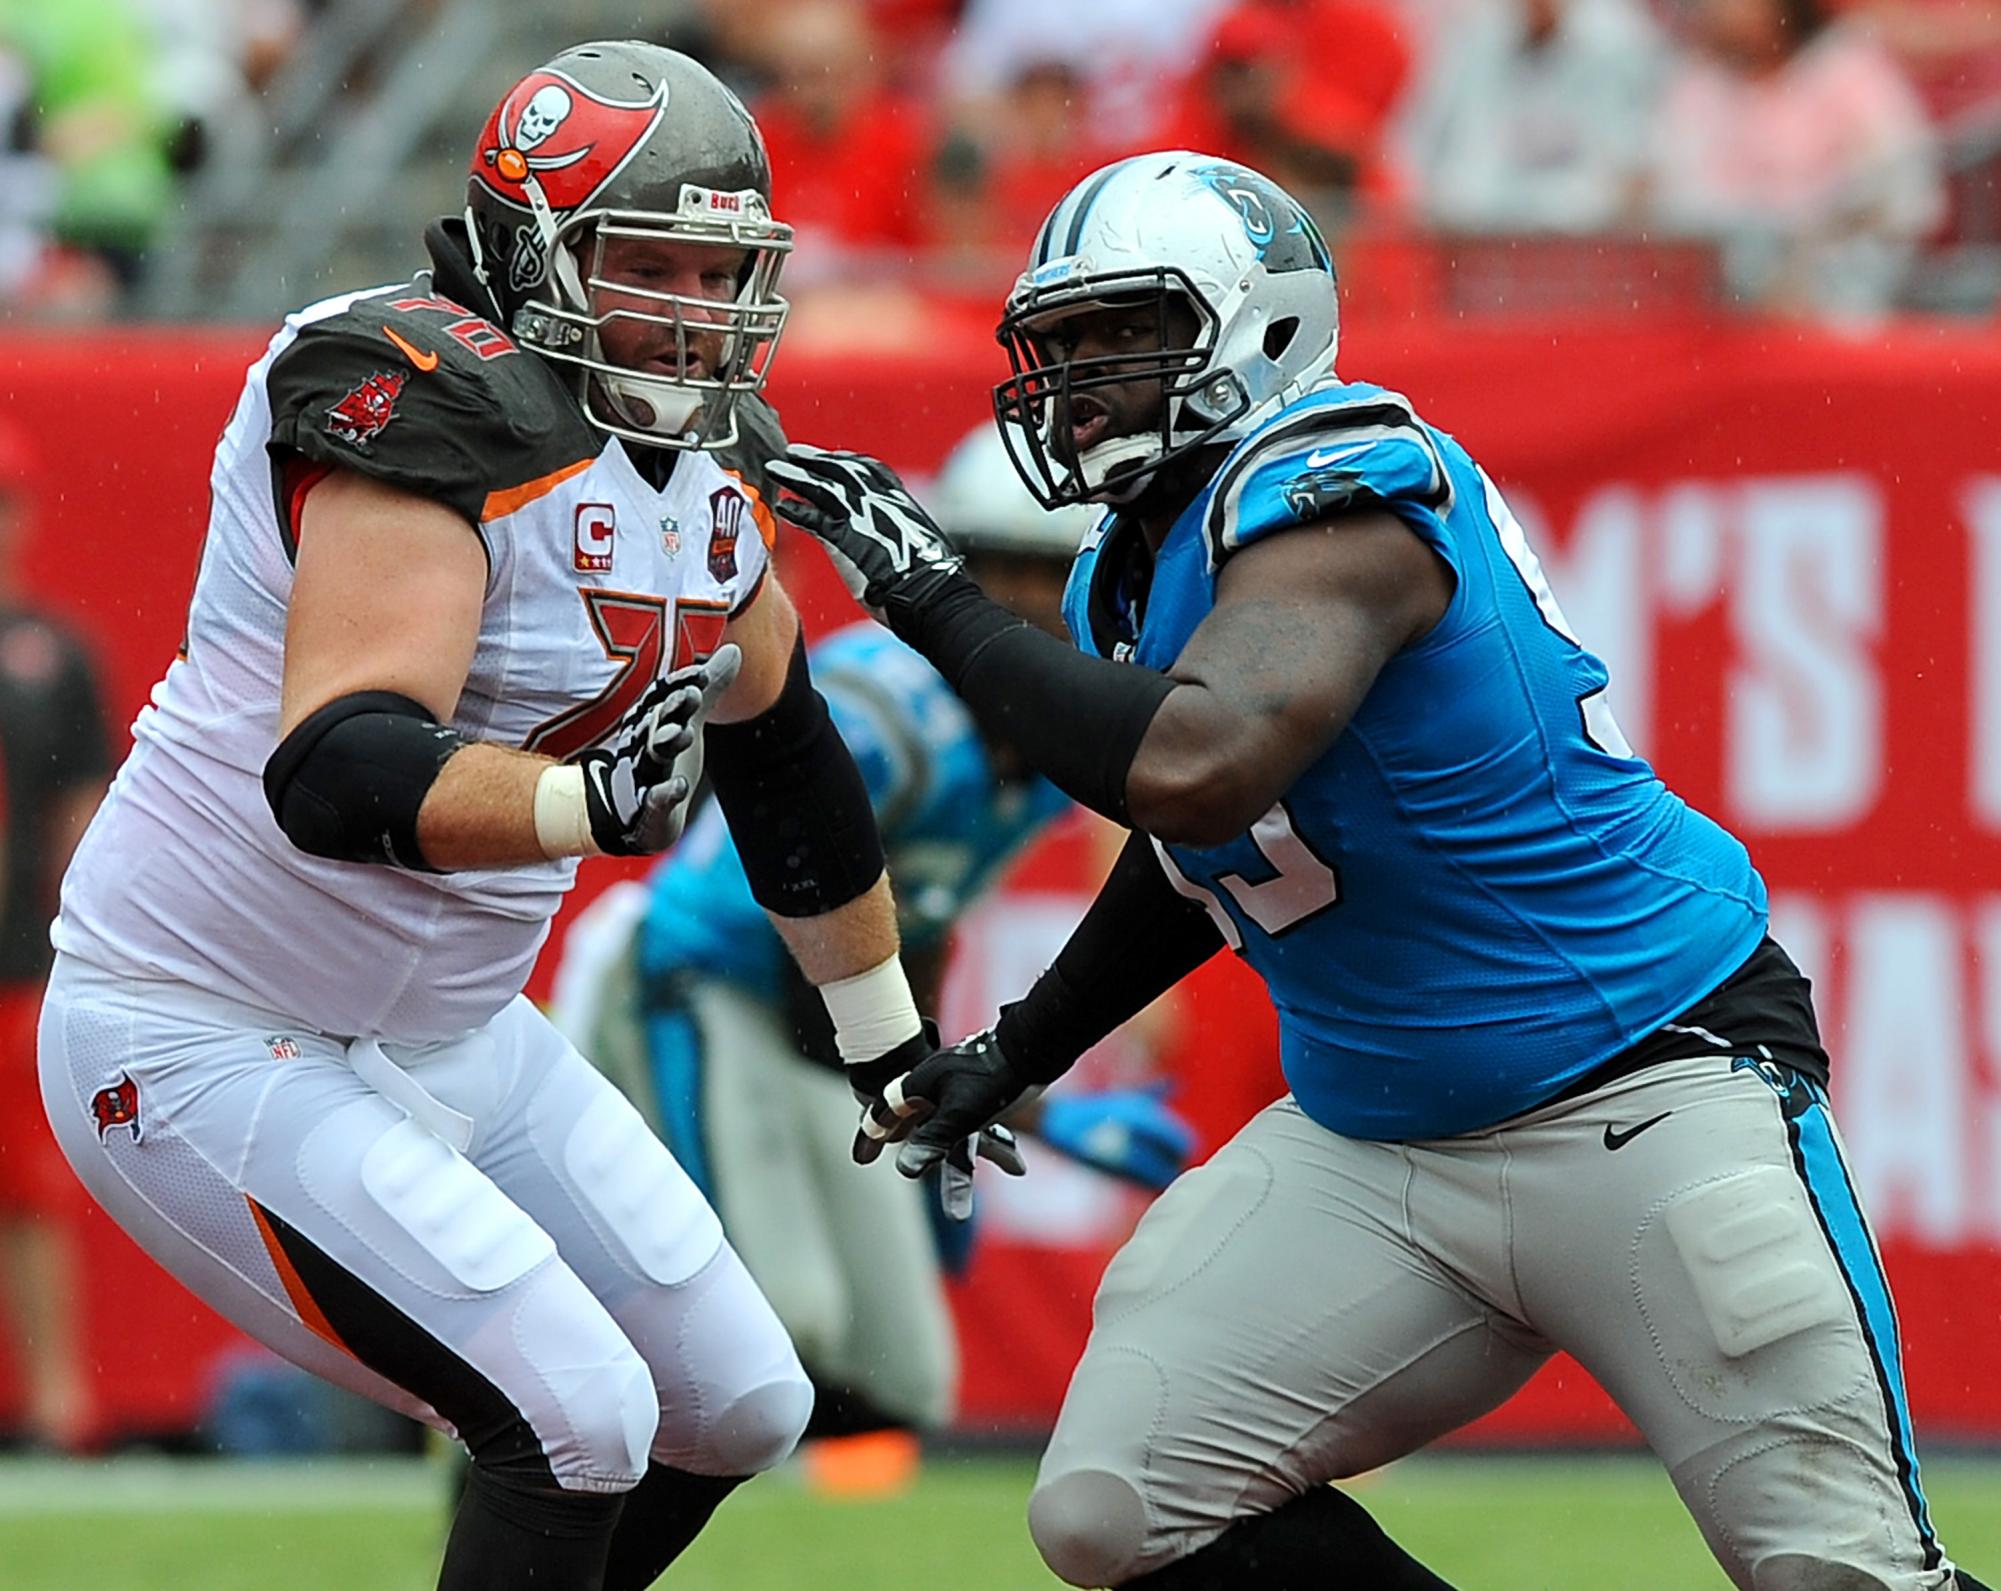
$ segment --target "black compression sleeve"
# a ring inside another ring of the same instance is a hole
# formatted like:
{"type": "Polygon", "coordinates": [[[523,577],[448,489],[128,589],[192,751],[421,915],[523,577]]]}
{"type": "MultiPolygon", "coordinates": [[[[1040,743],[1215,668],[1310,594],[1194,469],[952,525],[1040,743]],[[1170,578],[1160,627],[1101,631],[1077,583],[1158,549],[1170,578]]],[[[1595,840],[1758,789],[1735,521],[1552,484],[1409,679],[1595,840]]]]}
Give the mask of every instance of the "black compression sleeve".
{"type": "Polygon", "coordinates": [[[1095,900],[1055,960],[1021,1000],[1003,1008],[994,1032],[1004,1055],[1024,1075],[1037,1082],[1053,1081],[1087,1050],[1220,950],[1223,936],[1204,908],[1172,888],[1147,836],[1131,835],[1095,900]]]}
{"type": "Polygon", "coordinates": [[[902,608],[891,598],[884,615],[899,636],[925,655],[967,704],[983,731],[1014,746],[1030,765],[1079,802],[1119,822],[1127,823],[1126,781],[1140,743],[1173,682],[1153,670],[1089,657],[1009,613],[966,577],[954,575],[930,586],[920,607],[902,608]]]}
{"type": "Polygon", "coordinates": [[[738,724],[708,724],[704,739],[707,772],[742,861],[754,898],[769,912],[787,918],[818,916],[862,896],[884,872],[884,857],[866,784],[808,674],[803,639],[796,643],[780,695],[764,713],[738,724]]]}

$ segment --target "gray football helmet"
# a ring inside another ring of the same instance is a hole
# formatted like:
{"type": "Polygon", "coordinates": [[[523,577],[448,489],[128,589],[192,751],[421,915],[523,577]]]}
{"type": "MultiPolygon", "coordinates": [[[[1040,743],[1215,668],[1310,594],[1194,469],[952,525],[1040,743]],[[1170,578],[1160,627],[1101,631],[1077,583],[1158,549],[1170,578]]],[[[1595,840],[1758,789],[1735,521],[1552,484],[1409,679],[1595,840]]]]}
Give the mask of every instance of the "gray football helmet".
{"type": "Polygon", "coordinates": [[[544,357],[577,370],[584,413],[600,430],[654,447],[716,449],[737,439],[736,403],[761,388],[789,306],[775,291],[780,265],[792,246],[791,228],[772,219],[770,166],[761,135],[742,102],[697,60],[639,40],[575,45],[510,87],[488,119],[471,158],[465,209],[474,265],[518,341],[544,357]],[[726,303],[606,282],[600,272],[606,241],[626,236],[743,248],[747,253],[735,299],[726,303]],[[712,371],[699,377],[638,371],[609,362],[603,351],[600,329],[615,316],[673,327],[685,372],[689,337],[721,335],[723,354],[712,371]],[[658,307],[593,314],[592,289],[610,287],[658,307]]]}

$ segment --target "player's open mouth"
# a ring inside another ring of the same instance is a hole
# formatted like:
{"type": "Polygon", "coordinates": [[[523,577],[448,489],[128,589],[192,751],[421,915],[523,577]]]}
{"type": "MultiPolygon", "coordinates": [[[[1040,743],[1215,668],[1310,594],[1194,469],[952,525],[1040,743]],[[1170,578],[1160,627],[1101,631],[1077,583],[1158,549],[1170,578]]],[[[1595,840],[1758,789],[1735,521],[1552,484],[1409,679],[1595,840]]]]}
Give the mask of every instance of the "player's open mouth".
{"type": "Polygon", "coordinates": [[[1081,454],[1106,437],[1111,425],[1111,415],[1102,403],[1090,397],[1073,397],[1071,401],[1071,437],[1073,448],[1081,454]]]}
{"type": "Polygon", "coordinates": [[[706,362],[697,354],[691,353],[685,363],[670,353],[645,359],[636,367],[639,373],[661,377],[672,380],[699,379],[707,375],[706,362]]]}

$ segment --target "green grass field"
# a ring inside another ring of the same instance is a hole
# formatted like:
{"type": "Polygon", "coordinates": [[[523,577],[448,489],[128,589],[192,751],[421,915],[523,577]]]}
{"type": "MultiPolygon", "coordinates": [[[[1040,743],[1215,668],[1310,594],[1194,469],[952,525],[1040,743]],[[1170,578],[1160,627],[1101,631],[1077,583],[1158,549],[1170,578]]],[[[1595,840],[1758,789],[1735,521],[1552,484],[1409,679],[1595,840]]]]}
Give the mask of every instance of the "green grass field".
{"type": "MultiPolygon", "coordinates": [[[[422,1591],[432,1586],[442,1527],[442,1475],[435,1466],[409,1461],[299,1465],[130,1460],[98,1465],[34,1461],[0,1462],[0,1587],[23,1591],[422,1591]]],[[[1414,1459],[1369,1479],[1360,1492],[1393,1534],[1465,1591],[1554,1591],[1611,1585],[1643,1591],[1715,1591],[1725,1587],[1661,1475],[1642,1459],[1530,1459],[1507,1457],[1414,1459]]],[[[810,1495],[791,1471],[771,1477],[735,1497],[667,1583],[685,1591],[940,1591],[996,1591],[1057,1585],[1038,1564],[1021,1518],[1031,1468],[1024,1460],[934,1460],[914,1490],[890,1501],[838,1502],[810,1495]]],[[[2001,1461],[1936,1460],[1926,1468],[1935,1519],[1949,1550],[1987,1578],[2001,1577],[2001,1461]]]]}

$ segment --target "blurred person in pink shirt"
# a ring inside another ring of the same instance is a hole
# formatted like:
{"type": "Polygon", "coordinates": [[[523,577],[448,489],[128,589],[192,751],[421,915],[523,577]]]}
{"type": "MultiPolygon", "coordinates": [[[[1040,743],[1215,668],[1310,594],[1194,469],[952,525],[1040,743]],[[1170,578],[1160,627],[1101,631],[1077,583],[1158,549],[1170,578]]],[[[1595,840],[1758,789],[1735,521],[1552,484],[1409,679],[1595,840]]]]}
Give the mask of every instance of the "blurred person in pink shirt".
{"type": "Polygon", "coordinates": [[[1723,246],[1726,277],[1733,292],[1749,301],[1788,312],[1848,318],[1878,315],[1892,306],[1920,241],[1943,215],[1938,143],[1913,85],[1881,42],[1862,26],[1830,20],[1822,0],[1690,0],[1680,22],[1690,48],[1670,76],[1653,133],[1648,186],[1650,219],[1677,233],[1715,237],[1723,246]]]}
{"type": "Polygon", "coordinates": [[[1870,27],[1905,67],[1935,120],[1947,123],[1963,115],[1979,119],[2001,116],[2001,7],[1988,0],[1829,0],[1833,11],[1870,27]]]}
{"type": "Polygon", "coordinates": [[[1214,18],[1229,7],[1227,0],[1040,0],[967,0],[958,31],[942,61],[946,89],[961,122],[998,110],[1027,70],[1052,62],[1065,63],[1088,88],[1083,103],[1090,139],[1101,146],[1124,149],[1160,143],[1160,127],[1171,106],[1169,85],[1200,58],[1214,18]]]}

